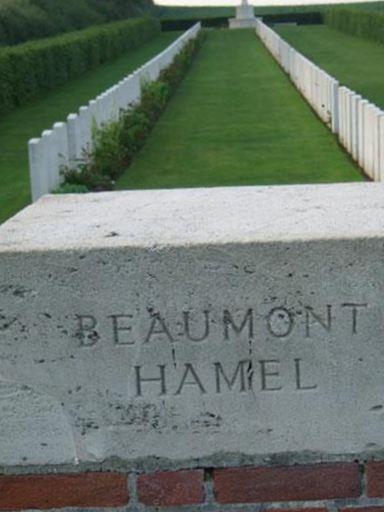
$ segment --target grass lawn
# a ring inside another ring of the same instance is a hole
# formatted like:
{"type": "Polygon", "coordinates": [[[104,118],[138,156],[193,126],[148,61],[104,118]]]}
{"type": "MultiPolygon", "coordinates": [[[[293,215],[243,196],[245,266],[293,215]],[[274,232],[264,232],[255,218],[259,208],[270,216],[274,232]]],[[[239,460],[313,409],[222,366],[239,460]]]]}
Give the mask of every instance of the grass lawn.
{"type": "Polygon", "coordinates": [[[238,31],[221,30],[208,32],[208,37],[190,72],[186,77],[178,92],[159,121],[140,154],[118,182],[119,189],[190,187],[201,186],[343,182],[362,180],[360,173],[341,149],[328,129],[319,121],[257,38],[252,30],[238,31]]]}
{"type": "Polygon", "coordinates": [[[119,58],[94,70],[89,72],[82,77],[62,86],[48,94],[42,99],[37,100],[12,112],[0,120],[0,223],[25,206],[30,202],[30,193],[27,143],[30,138],[38,137],[44,129],[49,129],[56,121],[64,121],[69,113],[74,112],[82,105],[118,81],[124,76],[144,63],[171,43],[180,33],[168,32],[160,35],[133,52],[119,58]]]}
{"type": "Polygon", "coordinates": [[[276,25],[275,29],[292,45],[338,79],[342,84],[347,86],[382,108],[384,108],[384,46],[374,42],[348,35],[326,26],[290,26],[276,25]]]}

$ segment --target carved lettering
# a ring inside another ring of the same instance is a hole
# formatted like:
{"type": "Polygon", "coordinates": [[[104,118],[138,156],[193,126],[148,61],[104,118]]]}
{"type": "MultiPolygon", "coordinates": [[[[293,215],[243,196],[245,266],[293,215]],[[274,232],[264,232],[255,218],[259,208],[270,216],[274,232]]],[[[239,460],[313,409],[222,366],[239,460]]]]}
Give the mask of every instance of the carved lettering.
{"type": "Polygon", "coordinates": [[[357,334],[358,330],[357,332],[358,314],[359,308],[367,308],[368,304],[364,303],[363,304],[351,303],[346,303],[342,304],[343,309],[344,308],[351,308],[352,319],[351,326],[352,334],[357,334]]]}
{"type": "Polygon", "coordinates": [[[204,319],[204,324],[203,331],[201,336],[194,336],[191,334],[190,317],[190,312],[183,312],[184,325],[185,333],[187,337],[190,341],[199,342],[203,341],[208,338],[210,330],[210,324],[209,311],[203,311],[204,319]]]}
{"type": "Polygon", "coordinates": [[[76,334],[80,341],[80,346],[85,347],[90,347],[95,345],[99,341],[100,337],[96,329],[98,324],[97,320],[94,316],[90,315],[76,315],[78,323],[77,330],[77,334],[76,334]]]}
{"type": "Polygon", "coordinates": [[[226,340],[230,340],[229,327],[239,336],[248,324],[248,338],[252,340],[254,332],[253,327],[253,309],[248,309],[240,325],[236,324],[229,310],[224,310],[223,315],[224,333],[224,337],[226,340]]]}
{"type": "Polygon", "coordinates": [[[128,320],[132,320],[133,315],[111,315],[110,318],[112,319],[113,331],[113,337],[115,345],[133,345],[136,343],[131,340],[121,340],[121,332],[131,333],[132,329],[131,325],[123,325],[122,322],[128,320]]]}
{"type": "Polygon", "coordinates": [[[303,363],[302,359],[298,358],[294,360],[295,364],[296,387],[297,390],[312,390],[317,389],[317,384],[308,385],[304,385],[303,383],[302,370],[302,363],[303,363]]]}
{"type": "Polygon", "coordinates": [[[312,307],[308,306],[305,307],[306,319],[305,328],[306,326],[306,337],[311,337],[311,333],[310,329],[312,324],[311,320],[315,320],[321,327],[323,327],[326,332],[330,333],[332,325],[332,306],[327,304],[326,309],[326,314],[324,319],[317,313],[315,313],[312,307]]]}
{"type": "Polygon", "coordinates": [[[147,344],[159,341],[173,343],[187,343],[218,342],[222,340],[248,344],[247,349],[251,348],[257,332],[260,340],[265,331],[274,338],[284,339],[294,335],[311,339],[316,333],[320,341],[326,341],[335,332],[342,335],[342,328],[345,334],[357,335],[362,330],[361,321],[368,303],[346,302],[335,306],[330,304],[315,308],[307,304],[302,305],[302,310],[296,313],[284,306],[274,307],[255,316],[256,307],[232,310],[228,308],[220,310],[197,310],[171,311],[167,318],[159,311],[148,310],[150,314],[144,314],[138,310],[136,314],[122,313],[110,315],[101,319],[91,315],[77,315],[75,332],[81,347],[91,347],[98,343],[102,336],[104,341],[127,347],[143,343],[147,344]],[[299,324],[296,317],[303,312],[303,321],[299,324]],[[139,337],[138,333],[143,333],[144,322],[144,333],[139,337]]]}
{"type": "Polygon", "coordinates": [[[269,377],[274,378],[270,380],[272,380],[280,377],[279,369],[280,367],[280,361],[276,359],[272,359],[268,360],[261,360],[259,361],[261,368],[261,391],[278,391],[282,389],[282,386],[274,384],[269,382],[269,377]]]}
{"type": "Polygon", "coordinates": [[[245,360],[239,362],[231,379],[226,374],[220,362],[214,363],[215,369],[216,391],[217,393],[221,393],[221,382],[223,378],[229,390],[232,390],[237,380],[239,379],[240,389],[243,392],[252,387],[252,378],[253,372],[249,372],[247,370],[252,368],[252,360],[245,360]]]}
{"type": "Polygon", "coordinates": [[[269,331],[272,335],[276,337],[281,338],[289,336],[292,331],[294,323],[293,316],[289,310],[283,307],[278,307],[271,310],[267,316],[267,327],[269,331]]]}
{"type": "Polygon", "coordinates": [[[175,342],[164,320],[159,313],[157,313],[152,315],[152,320],[150,328],[147,336],[144,342],[148,343],[151,340],[152,336],[159,335],[164,336],[171,342],[175,342]]]}
{"type": "Polygon", "coordinates": [[[142,366],[134,366],[136,396],[140,397],[145,394],[159,396],[180,396],[189,388],[202,395],[209,394],[220,394],[231,392],[243,393],[250,392],[278,392],[284,389],[293,392],[313,391],[318,389],[318,384],[314,382],[309,368],[302,358],[298,357],[292,360],[284,361],[277,359],[259,359],[260,372],[254,372],[255,362],[251,359],[240,360],[233,365],[217,361],[204,366],[204,370],[199,369],[195,363],[184,363],[181,368],[181,375],[175,368],[165,365],[158,365],[152,368],[143,370],[142,366]],[[282,368],[284,368],[285,381],[283,383],[282,368]],[[290,385],[293,381],[294,385],[290,385]]]}
{"type": "Polygon", "coordinates": [[[141,366],[135,366],[136,386],[136,396],[142,396],[142,384],[145,383],[155,383],[155,382],[160,384],[160,391],[159,396],[166,395],[167,393],[165,373],[166,365],[156,365],[159,369],[159,377],[149,377],[143,378],[141,375],[141,366]]]}
{"type": "Polygon", "coordinates": [[[192,364],[187,363],[185,366],[185,371],[181,380],[181,382],[175,394],[180,395],[185,385],[193,386],[197,386],[201,393],[202,394],[206,394],[206,391],[192,364]],[[193,380],[187,380],[190,375],[193,380]]]}

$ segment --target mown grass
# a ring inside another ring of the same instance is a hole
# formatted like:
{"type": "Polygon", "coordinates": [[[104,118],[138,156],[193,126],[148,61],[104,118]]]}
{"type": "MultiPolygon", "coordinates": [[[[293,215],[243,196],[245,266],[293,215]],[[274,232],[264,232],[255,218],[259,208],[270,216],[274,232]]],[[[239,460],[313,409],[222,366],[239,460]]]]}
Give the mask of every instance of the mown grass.
{"type": "Polygon", "coordinates": [[[44,98],[29,104],[12,112],[0,120],[0,223],[25,206],[30,202],[30,189],[28,169],[28,158],[27,143],[30,138],[38,137],[44,129],[49,129],[56,121],[64,121],[69,113],[74,112],[82,105],[118,81],[124,76],[141,65],[163,49],[175,39],[180,33],[168,32],[160,35],[136,50],[96,69],[48,94],[44,98]]]}
{"type": "Polygon", "coordinates": [[[212,31],[187,77],[155,128],[142,151],[117,184],[120,189],[189,187],[200,186],[309,183],[339,182],[361,180],[361,175],[337,144],[335,139],[329,131],[317,118],[290,83],[288,79],[267,52],[252,31],[212,31]]]}
{"type": "Polygon", "coordinates": [[[273,28],[283,36],[288,42],[339,80],[341,84],[346,85],[377,105],[384,109],[384,45],[369,41],[358,37],[347,35],[337,30],[324,26],[291,26],[277,25],[273,28]]]}

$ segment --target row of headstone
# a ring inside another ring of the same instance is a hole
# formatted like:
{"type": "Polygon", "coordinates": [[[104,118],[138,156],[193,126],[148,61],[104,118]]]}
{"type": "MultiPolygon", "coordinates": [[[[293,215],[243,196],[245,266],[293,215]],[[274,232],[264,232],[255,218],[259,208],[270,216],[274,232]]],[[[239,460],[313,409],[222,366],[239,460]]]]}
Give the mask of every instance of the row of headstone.
{"type": "Polygon", "coordinates": [[[353,91],[346,87],[340,87],[339,92],[339,107],[340,117],[339,136],[340,142],[369,177],[375,181],[384,181],[384,112],[375,105],[364,99],[353,91]]]}
{"type": "Polygon", "coordinates": [[[297,88],[322,120],[331,127],[333,132],[337,134],[338,128],[338,110],[337,93],[339,85],[338,81],[297,51],[268,26],[259,19],[257,21],[256,32],[267,48],[291,79],[297,88]]]}
{"type": "Polygon", "coordinates": [[[62,170],[67,168],[75,169],[85,160],[92,149],[94,132],[109,122],[117,119],[121,111],[132,107],[140,101],[142,84],[157,80],[162,70],[166,69],[172,62],[176,56],[190,40],[195,38],[201,29],[201,24],[197,23],[178,38],[168,47],[134,72],[123,79],[118,83],[90,101],[88,105],[80,107],[79,111],[68,116],[66,122],[55,123],[52,129],[43,131],[41,138],[34,138],[29,141],[29,163],[32,200],[35,201],[44,195],[53,191],[61,184],[63,179],[62,170]]]}
{"type": "Polygon", "coordinates": [[[340,142],[347,151],[369,177],[375,181],[384,181],[384,112],[374,105],[346,87],[342,86],[331,76],[293,48],[269,27],[258,19],[256,31],[265,45],[318,115],[338,136],[340,142]]]}

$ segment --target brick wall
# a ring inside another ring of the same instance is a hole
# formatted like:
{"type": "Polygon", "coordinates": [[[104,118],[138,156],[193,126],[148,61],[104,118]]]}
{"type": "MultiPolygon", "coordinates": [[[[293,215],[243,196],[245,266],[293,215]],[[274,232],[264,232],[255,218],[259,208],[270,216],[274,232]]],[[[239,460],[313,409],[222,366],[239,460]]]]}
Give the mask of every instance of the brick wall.
{"type": "Polygon", "coordinates": [[[71,474],[19,475],[0,475],[0,511],[36,509],[43,510],[76,507],[81,509],[94,508],[123,509],[129,511],[173,507],[186,507],[182,510],[220,511],[227,512],[258,510],[280,512],[284,510],[310,512],[384,512],[384,462],[343,462],[305,465],[262,467],[251,466],[224,468],[189,469],[174,471],[163,471],[147,473],[94,472],[71,474]]]}

